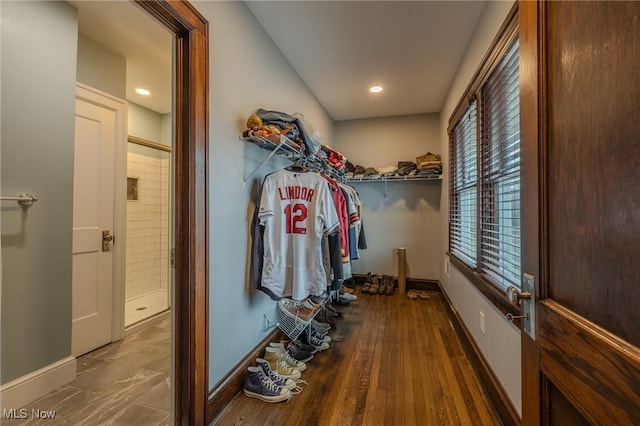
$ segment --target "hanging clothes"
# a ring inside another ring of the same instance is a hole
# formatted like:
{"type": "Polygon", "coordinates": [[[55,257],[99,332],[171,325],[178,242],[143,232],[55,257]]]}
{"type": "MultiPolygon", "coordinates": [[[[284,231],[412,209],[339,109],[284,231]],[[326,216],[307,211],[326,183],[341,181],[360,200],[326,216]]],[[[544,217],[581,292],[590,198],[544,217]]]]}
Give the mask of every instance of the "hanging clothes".
{"type": "Polygon", "coordinates": [[[360,233],[361,225],[361,203],[358,194],[354,188],[346,184],[340,183],[340,186],[346,195],[349,215],[349,250],[351,259],[359,259],[358,242],[358,237],[360,233]]]}
{"type": "Polygon", "coordinates": [[[332,194],[325,179],[310,171],[291,171],[284,169],[267,176],[264,180],[257,217],[260,225],[264,227],[262,238],[263,242],[263,263],[259,288],[276,300],[283,297],[290,297],[295,300],[302,300],[311,295],[320,295],[326,291],[327,281],[323,258],[323,236],[340,230],[340,220],[333,201],[332,194]]]}

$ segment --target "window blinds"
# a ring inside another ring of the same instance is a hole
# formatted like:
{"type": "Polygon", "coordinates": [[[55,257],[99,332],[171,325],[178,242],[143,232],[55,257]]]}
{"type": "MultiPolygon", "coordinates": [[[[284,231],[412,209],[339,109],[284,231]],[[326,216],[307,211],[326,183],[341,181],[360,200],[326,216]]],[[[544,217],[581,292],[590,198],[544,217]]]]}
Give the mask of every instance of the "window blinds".
{"type": "Polygon", "coordinates": [[[465,113],[452,130],[450,149],[450,157],[452,161],[450,171],[450,252],[474,267],[476,266],[477,239],[477,108],[477,102],[473,100],[465,113]]]}
{"type": "Polygon", "coordinates": [[[518,39],[516,39],[481,89],[480,158],[480,249],[479,270],[490,280],[504,290],[511,285],[520,286],[521,255],[520,226],[520,145],[518,39]]]}

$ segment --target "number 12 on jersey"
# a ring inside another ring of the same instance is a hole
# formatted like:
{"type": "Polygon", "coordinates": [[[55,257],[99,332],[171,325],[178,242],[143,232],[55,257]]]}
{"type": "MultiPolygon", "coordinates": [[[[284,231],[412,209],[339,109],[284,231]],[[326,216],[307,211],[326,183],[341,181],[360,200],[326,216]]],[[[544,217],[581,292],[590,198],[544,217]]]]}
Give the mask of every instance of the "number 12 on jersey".
{"type": "Polygon", "coordinates": [[[307,216],[307,207],[303,204],[297,203],[292,206],[291,203],[284,208],[284,212],[286,217],[286,234],[306,234],[306,229],[304,221],[306,220],[307,216]]]}

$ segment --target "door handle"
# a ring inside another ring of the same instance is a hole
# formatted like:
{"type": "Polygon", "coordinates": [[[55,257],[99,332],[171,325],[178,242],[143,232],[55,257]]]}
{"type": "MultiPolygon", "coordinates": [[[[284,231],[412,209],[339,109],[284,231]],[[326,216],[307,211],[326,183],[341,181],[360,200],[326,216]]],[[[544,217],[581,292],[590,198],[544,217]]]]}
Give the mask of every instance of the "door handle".
{"type": "Polygon", "coordinates": [[[114,236],[110,234],[110,230],[105,230],[107,231],[102,231],[102,251],[107,253],[110,249],[110,243],[114,240],[114,236]]]}
{"type": "Polygon", "coordinates": [[[523,315],[515,316],[511,314],[507,314],[507,319],[512,322],[515,319],[520,318],[524,319],[523,326],[524,332],[530,336],[535,341],[535,320],[534,289],[535,277],[527,273],[524,273],[522,279],[522,288],[520,289],[514,286],[511,286],[506,289],[506,295],[508,299],[512,304],[517,306],[522,305],[522,311],[523,315]]]}

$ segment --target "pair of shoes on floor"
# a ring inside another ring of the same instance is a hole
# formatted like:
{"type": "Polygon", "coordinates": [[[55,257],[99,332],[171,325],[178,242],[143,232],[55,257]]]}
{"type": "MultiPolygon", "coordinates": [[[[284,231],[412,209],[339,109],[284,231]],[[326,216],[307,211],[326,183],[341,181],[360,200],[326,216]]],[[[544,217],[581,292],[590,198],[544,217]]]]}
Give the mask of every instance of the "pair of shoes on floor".
{"type": "Polygon", "coordinates": [[[376,274],[372,274],[370,271],[367,275],[366,281],[362,289],[362,292],[366,294],[377,294],[380,286],[380,284],[376,274]]]}
{"type": "Polygon", "coordinates": [[[395,283],[393,278],[391,276],[387,275],[383,275],[382,278],[382,282],[378,291],[378,294],[393,295],[395,287],[395,283]]]}
{"type": "Polygon", "coordinates": [[[289,400],[294,393],[299,393],[301,389],[297,385],[294,379],[285,377],[273,370],[267,360],[259,358],[256,361],[257,367],[248,367],[248,373],[245,380],[244,393],[247,396],[259,399],[265,402],[275,403],[289,400]]]}
{"type": "Polygon", "coordinates": [[[291,369],[298,370],[300,373],[306,370],[306,365],[304,361],[299,360],[292,356],[285,346],[283,342],[270,342],[268,347],[265,350],[265,359],[274,359],[274,360],[279,358],[285,361],[285,362],[291,369]]]}
{"type": "Polygon", "coordinates": [[[336,322],[337,314],[331,312],[326,309],[322,309],[316,316],[314,319],[318,321],[326,324],[330,326],[330,327],[334,327],[336,326],[336,322]]]}
{"type": "Polygon", "coordinates": [[[341,317],[343,316],[342,312],[341,312],[335,308],[330,304],[328,304],[324,306],[325,310],[329,316],[336,318],[341,317]]]}
{"type": "Polygon", "coordinates": [[[327,335],[321,335],[311,327],[307,327],[300,335],[300,342],[313,346],[317,351],[323,351],[329,349],[330,346],[329,343],[332,339],[327,335]]]}
{"type": "Polygon", "coordinates": [[[301,378],[301,370],[307,369],[305,364],[292,358],[282,346],[266,346],[264,355],[262,359],[268,362],[270,369],[282,376],[289,379],[296,380],[301,378]]]}
{"type": "Polygon", "coordinates": [[[407,292],[407,297],[411,300],[415,300],[419,298],[426,300],[430,298],[429,294],[425,291],[419,291],[411,290],[407,292]]]}
{"type": "Polygon", "coordinates": [[[338,295],[339,299],[348,303],[353,301],[357,300],[357,296],[353,294],[347,293],[339,293],[338,295]]]}
{"type": "Polygon", "coordinates": [[[383,275],[379,281],[377,274],[367,273],[367,280],[361,291],[366,294],[372,294],[393,295],[395,288],[395,284],[394,280],[391,276],[387,275],[383,275]]]}
{"type": "Polygon", "coordinates": [[[311,322],[311,326],[318,331],[327,333],[332,327],[331,325],[325,322],[320,321],[316,319],[312,319],[311,322]]]}

